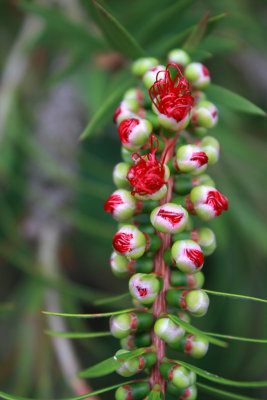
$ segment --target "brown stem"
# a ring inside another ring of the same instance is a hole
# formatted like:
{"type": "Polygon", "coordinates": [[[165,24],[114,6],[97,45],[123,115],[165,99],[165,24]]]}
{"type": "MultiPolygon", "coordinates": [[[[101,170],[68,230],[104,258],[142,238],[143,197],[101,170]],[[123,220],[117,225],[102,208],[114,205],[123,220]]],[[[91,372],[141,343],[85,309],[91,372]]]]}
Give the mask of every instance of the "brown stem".
{"type": "MultiPolygon", "coordinates": [[[[164,252],[171,246],[171,234],[167,234],[159,232],[156,232],[160,238],[162,243],[161,247],[155,256],[154,263],[154,269],[155,273],[162,277],[164,282],[163,289],[159,293],[153,305],[153,313],[156,320],[161,314],[166,313],[167,309],[165,296],[169,286],[170,272],[169,267],[164,260],[164,252]]],[[[165,379],[161,376],[159,368],[163,358],[165,357],[165,342],[159,339],[157,335],[156,336],[153,330],[152,335],[152,343],[155,347],[157,356],[157,361],[151,370],[150,381],[152,389],[155,384],[160,384],[162,392],[165,393],[165,379]]],[[[174,151],[174,147],[178,136],[178,132],[176,137],[171,139],[165,140],[165,149],[161,156],[161,161],[165,158],[164,162],[167,163],[172,158],[174,151]]],[[[172,198],[173,180],[171,175],[168,181],[168,191],[164,198],[159,201],[160,205],[170,202],[172,198]]]]}

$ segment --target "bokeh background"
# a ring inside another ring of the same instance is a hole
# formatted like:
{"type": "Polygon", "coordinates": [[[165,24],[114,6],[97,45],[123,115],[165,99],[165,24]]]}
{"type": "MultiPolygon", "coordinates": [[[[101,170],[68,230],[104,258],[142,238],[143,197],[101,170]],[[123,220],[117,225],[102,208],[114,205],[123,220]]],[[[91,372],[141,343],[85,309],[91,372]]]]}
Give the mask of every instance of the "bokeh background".
{"type": "MultiPolygon", "coordinates": [[[[116,339],[104,338],[80,340],[52,339],[44,333],[45,329],[86,332],[108,330],[108,319],[95,320],[46,318],[39,310],[70,312],[104,312],[130,305],[127,299],[101,306],[92,304],[96,299],[127,292],[127,281],[115,278],[110,271],[111,238],[117,226],[103,210],[103,202],[113,190],[112,168],[120,159],[120,144],[109,114],[86,140],[78,142],[81,132],[109,95],[115,93],[131,79],[129,72],[130,60],[114,50],[97,25],[93,4],[90,0],[4,1],[0,2],[0,69],[1,75],[0,98],[0,298],[0,389],[21,396],[48,399],[71,396],[88,388],[82,381],[73,379],[75,372],[113,355],[119,345],[116,339]]],[[[205,263],[206,288],[215,290],[266,298],[267,267],[266,156],[266,121],[263,117],[237,112],[219,104],[220,122],[213,132],[221,144],[221,161],[209,170],[220,190],[229,197],[230,210],[211,224],[216,233],[218,249],[205,263]]],[[[182,13],[168,12],[178,1],[109,0],[100,2],[138,39],[148,55],[161,56],[166,44],[187,28],[196,23],[209,11],[212,16],[228,13],[198,47],[192,58],[204,61],[210,70],[213,82],[237,93],[266,110],[267,68],[266,37],[267,3],[263,0],[187,1],[192,4],[182,13]]],[[[213,297],[208,315],[196,324],[204,330],[248,337],[267,338],[267,309],[265,304],[213,297]]],[[[227,350],[211,346],[207,356],[195,364],[222,376],[237,380],[267,380],[266,345],[232,341],[227,350]]],[[[114,374],[89,383],[94,389],[121,381],[120,377],[114,374]]],[[[267,398],[267,391],[247,388],[242,393],[263,399],[267,398]]],[[[199,394],[200,400],[215,398],[206,394],[199,394]]],[[[114,394],[102,394],[101,399],[112,399],[114,394]]]]}

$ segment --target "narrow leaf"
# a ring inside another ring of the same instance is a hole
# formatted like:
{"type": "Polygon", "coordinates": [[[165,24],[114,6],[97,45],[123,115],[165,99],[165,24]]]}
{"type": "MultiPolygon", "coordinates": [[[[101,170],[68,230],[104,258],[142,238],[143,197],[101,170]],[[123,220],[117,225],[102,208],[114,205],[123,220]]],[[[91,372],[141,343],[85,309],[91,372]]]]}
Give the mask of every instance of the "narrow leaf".
{"type": "Polygon", "coordinates": [[[227,398],[239,400],[260,400],[258,399],[249,397],[241,395],[231,392],[226,391],[209,386],[202,384],[197,382],[196,385],[202,390],[209,393],[212,393],[223,398],[227,398]]]}
{"type": "Polygon", "coordinates": [[[204,36],[210,16],[210,14],[208,11],[200,21],[195,27],[192,31],[189,37],[183,47],[184,49],[189,50],[199,44],[204,36]]]}
{"type": "Polygon", "coordinates": [[[143,348],[141,348],[130,352],[119,355],[118,358],[115,356],[109,358],[87,369],[82,371],[78,374],[80,377],[87,378],[92,378],[104,376],[113,372],[118,368],[125,362],[144,353],[146,350],[143,348]]]}
{"type": "Polygon", "coordinates": [[[180,364],[194,372],[198,375],[208,380],[209,380],[225,385],[241,387],[267,387],[267,381],[263,381],[241,382],[223,378],[209,372],[201,369],[195,366],[179,360],[179,364],[180,364]]]}
{"type": "Polygon", "coordinates": [[[214,84],[211,84],[206,90],[209,99],[219,105],[223,105],[236,111],[258,115],[262,116],[266,116],[266,112],[259,107],[248,100],[237,94],[229,90],[214,84]]]}
{"type": "MultiPolygon", "coordinates": [[[[112,386],[105,388],[100,389],[90,393],[75,397],[71,397],[57,400],[81,400],[106,392],[116,389],[121,386],[130,384],[136,382],[135,380],[131,380],[131,381],[122,382],[112,386]]],[[[0,391],[0,398],[1,398],[5,400],[35,400],[31,398],[27,398],[9,394],[4,392],[0,391]]]]}
{"type": "Polygon", "coordinates": [[[111,44],[115,49],[119,51],[127,57],[133,59],[144,56],[144,52],[139,44],[129,32],[121,25],[119,21],[100,5],[98,2],[94,1],[98,16],[99,25],[104,34],[106,38],[111,44]]]}
{"type": "Polygon", "coordinates": [[[113,302],[119,301],[126,298],[130,296],[130,294],[128,293],[124,293],[124,294],[116,296],[109,297],[101,299],[94,301],[93,305],[100,305],[107,304],[113,302]]]}
{"type": "Polygon", "coordinates": [[[228,344],[220,340],[216,339],[213,337],[206,335],[205,332],[202,331],[186,322],[181,319],[177,316],[173,315],[169,315],[172,321],[178,325],[182,326],[186,331],[195,335],[200,336],[206,339],[211,343],[218,346],[223,347],[227,347],[228,344]]]}
{"type": "Polygon", "coordinates": [[[83,339],[99,337],[111,336],[111,334],[109,331],[105,332],[62,332],[45,330],[45,334],[49,335],[49,336],[66,338],[75,339],[83,339]]]}
{"type": "Polygon", "coordinates": [[[97,112],[92,118],[89,123],[84,130],[80,137],[80,141],[86,138],[97,131],[103,128],[112,118],[113,113],[115,110],[122,96],[126,89],[130,87],[133,83],[131,79],[123,84],[119,85],[117,89],[113,92],[107,98],[97,112]]]}
{"type": "Polygon", "coordinates": [[[267,339],[257,339],[251,338],[239,337],[230,335],[214,333],[210,332],[204,332],[205,334],[209,336],[218,337],[226,339],[234,340],[239,341],[249,342],[256,343],[267,343],[267,339]]]}
{"type": "Polygon", "coordinates": [[[76,314],[62,313],[58,313],[45,311],[41,311],[43,314],[53,316],[69,317],[80,318],[92,318],[107,317],[133,311],[135,310],[136,311],[138,309],[134,308],[130,308],[128,309],[117,311],[104,313],[88,314],[76,314]]]}
{"type": "Polygon", "coordinates": [[[242,295],[232,294],[228,293],[220,292],[204,289],[203,290],[208,293],[219,296],[228,297],[242,300],[246,300],[260,302],[267,303],[267,300],[263,299],[256,298],[248,296],[242,295]]]}

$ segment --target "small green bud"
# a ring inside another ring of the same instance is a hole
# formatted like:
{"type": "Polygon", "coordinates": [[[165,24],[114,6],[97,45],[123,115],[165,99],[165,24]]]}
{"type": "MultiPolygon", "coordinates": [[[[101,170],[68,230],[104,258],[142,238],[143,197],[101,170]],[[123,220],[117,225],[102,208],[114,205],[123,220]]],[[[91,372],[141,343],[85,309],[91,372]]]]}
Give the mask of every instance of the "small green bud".
{"type": "Polygon", "coordinates": [[[171,285],[175,287],[183,287],[193,289],[200,288],[203,286],[204,282],[204,274],[200,271],[193,274],[186,274],[180,271],[176,270],[175,271],[171,271],[171,275],[170,280],[171,285]]]}
{"type": "Polygon", "coordinates": [[[160,366],[160,372],[161,374],[164,378],[169,380],[175,386],[179,389],[185,389],[195,383],[196,379],[196,375],[191,371],[177,363],[169,362],[163,362],[160,366]]]}
{"type": "Polygon", "coordinates": [[[187,78],[191,85],[193,85],[195,88],[203,90],[204,89],[210,84],[210,75],[208,70],[203,64],[196,62],[192,63],[191,63],[186,67],[185,72],[185,77],[187,78]]]}
{"type": "Polygon", "coordinates": [[[124,385],[118,388],[115,393],[115,399],[118,400],[130,400],[128,399],[137,400],[142,400],[150,391],[150,387],[149,383],[145,382],[136,382],[128,385],[124,385]]]}
{"type": "Polygon", "coordinates": [[[191,290],[169,289],[166,295],[166,299],[169,304],[175,307],[178,307],[196,317],[201,317],[205,315],[208,309],[209,305],[209,298],[205,291],[199,289],[191,290]]]}
{"type": "Polygon", "coordinates": [[[204,255],[204,256],[211,255],[214,251],[216,248],[216,238],[214,232],[210,229],[206,227],[202,227],[204,228],[197,228],[191,231],[191,238],[200,245],[201,248],[204,255]]]}
{"type": "Polygon", "coordinates": [[[147,69],[147,70],[143,77],[143,82],[146,88],[149,90],[150,88],[155,82],[157,78],[157,74],[158,75],[158,79],[160,79],[164,78],[164,75],[166,67],[162,65],[156,65],[151,68],[147,69]]]}
{"type": "Polygon", "coordinates": [[[138,77],[142,77],[147,71],[155,67],[159,64],[159,62],[156,58],[148,57],[143,57],[145,58],[140,58],[135,61],[132,65],[132,66],[131,70],[134,75],[138,77]]]}
{"type": "MultiPolygon", "coordinates": [[[[116,371],[119,375],[126,377],[129,377],[134,375],[138,373],[144,369],[145,368],[149,368],[154,365],[157,359],[156,355],[157,354],[149,349],[147,349],[147,352],[142,355],[140,355],[129,360],[122,364],[116,371]]],[[[119,359],[123,358],[123,354],[128,353],[128,351],[126,350],[121,349],[116,353],[115,357],[119,358],[119,359]]]]}
{"type": "Polygon", "coordinates": [[[201,101],[196,107],[193,111],[192,121],[194,125],[208,129],[212,128],[217,124],[218,120],[218,111],[215,105],[212,103],[208,101],[201,101]]]}
{"type": "Polygon", "coordinates": [[[160,283],[158,279],[154,274],[143,274],[139,273],[132,276],[129,282],[129,289],[132,296],[142,304],[147,305],[151,305],[156,298],[160,289],[160,283]]]}
{"type": "Polygon", "coordinates": [[[175,343],[180,341],[184,335],[185,333],[184,329],[180,326],[176,324],[168,317],[158,318],[154,326],[154,331],[159,338],[169,344],[170,343],[175,343]]]}
{"type": "Polygon", "coordinates": [[[117,252],[113,252],[110,259],[110,263],[112,271],[114,275],[120,278],[124,278],[129,276],[130,272],[129,264],[133,263],[131,262],[133,261],[129,261],[127,257],[116,253],[117,252]]]}
{"type": "Polygon", "coordinates": [[[178,233],[184,230],[186,226],[188,218],[188,214],[186,210],[181,206],[177,205],[173,203],[167,203],[158,207],[153,210],[150,217],[152,225],[159,231],[165,233],[178,233]]]}
{"type": "Polygon", "coordinates": [[[168,63],[174,63],[178,65],[178,67],[183,69],[184,68],[189,64],[191,60],[189,55],[184,50],[180,49],[174,49],[169,52],[167,57],[168,63]]]}
{"type": "Polygon", "coordinates": [[[143,312],[135,311],[137,312],[126,313],[115,315],[110,318],[110,330],[113,336],[119,339],[125,338],[131,334],[135,332],[141,332],[149,330],[153,324],[154,318],[152,314],[148,312],[143,312]]]}
{"type": "Polygon", "coordinates": [[[113,170],[113,181],[114,183],[118,188],[129,189],[132,187],[126,177],[130,166],[130,163],[125,162],[121,162],[117,164],[113,170]]]}
{"type": "Polygon", "coordinates": [[[204,137],[199,144],[202,150],[207,154],[208,158],[208,164],[211,165],[217,162],[219,158],[220,152],[220,145],[218,141],[218,140],[213,137],[209,136],[204,137]]]}
{"type": "Polygon", "coordinates": [[[169,346],[174,349],[182,352],[186,355],[196,359],[203,358],[206,354],[208,350],[209,344],[208,340],[202,337],[193,335],[192,334],[188,334],[184,337],[183,337],[181,341],[176,343],[170,343],[169,346]]]}
{"type": "Polygon", "coordinates": [[[126,91],[123,98],[125,100],[134,100],[138,102],[141,107],[143,104],[144,94],[141,89],[137,88],[131,88],[126,91]]]}

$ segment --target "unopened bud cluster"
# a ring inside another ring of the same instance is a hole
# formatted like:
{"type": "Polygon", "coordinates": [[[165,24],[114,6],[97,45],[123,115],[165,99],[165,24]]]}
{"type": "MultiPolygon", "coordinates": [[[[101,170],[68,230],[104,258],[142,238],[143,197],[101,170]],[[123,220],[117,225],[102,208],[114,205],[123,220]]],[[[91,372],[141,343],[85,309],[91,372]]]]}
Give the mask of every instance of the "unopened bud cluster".
{"type": "MultiPolygon", "coordinates": [[[[120,340],[121,348],[116,357],[141,346],[146,350],[142,355],[131,359],[118,368],[117,372],[124,377],[130,377],[142,371],[150,375],[157,361],[156,337],[165,342],[168,347],[193,358],[201,358],[208,352],[209,342],[201,336],[193,335],[170,318],[168,311],[189,323],[191,317],[202,317],[208,312],[209,297],[202,287],[204,283],[204,257],[212,254],[216,247],[216,240],[213,231],[207,227],[194,227],[194,221],[210,221],[228,208],[228,199],[216,189],[214,181],[207,173],[208,167],[218,161],[220,150],[219,141],[210,135],[210,130],[218,123],[218,109],[207,98],[203,91],[210,83],[210,73],[204,64],[191,61],[189,56],[184,50],[174,49],[167,56],[167,68],[154,58],[145,58],[135,61],[132,66],[132,72],[140,81],[137,87],[128,90],[114,113],[114,122],[117,126],[119,139],[121,143],[123,160],[116,165],[113,172],[113,181],[117,188],[106,201],[104,207],[119,223],[118,229],[113,238],[113,250],[110,260],[111,270],[117,277],[129,278],[129,289],[136,311],[113,316],[110,321],[111,334],[120,340]],[[165,264],[170,276],[166,288],[166,277],[159,274],[155,268],[155,263],[164,248],[160,262],[165,264]],[[165,309],[157,310],[155,305],[160,292],[165,294],[165,309]],[[168,248],[162,247],[165,236],[170,238],[168,248]]],[[[165,382],[163,390],[178,399],[197,399],[196,374],[179,364],[164,358],[159,367],[160,380],[165,382]]],[[[120,387],[116,393],[116,400],[133,399],[145,399],[152,388],[147,382],[138,382],[120,387]]]]}

